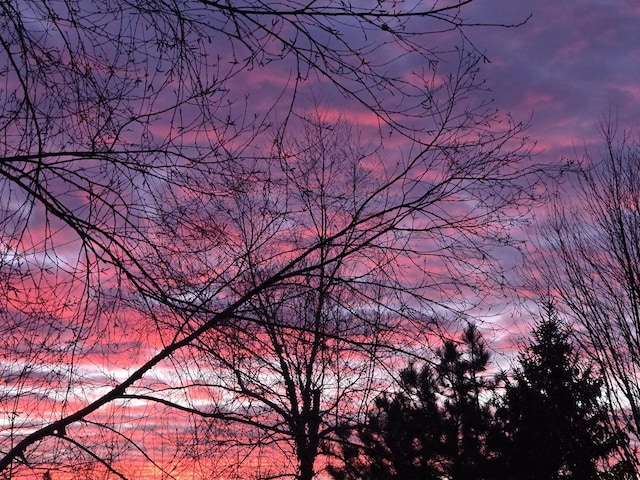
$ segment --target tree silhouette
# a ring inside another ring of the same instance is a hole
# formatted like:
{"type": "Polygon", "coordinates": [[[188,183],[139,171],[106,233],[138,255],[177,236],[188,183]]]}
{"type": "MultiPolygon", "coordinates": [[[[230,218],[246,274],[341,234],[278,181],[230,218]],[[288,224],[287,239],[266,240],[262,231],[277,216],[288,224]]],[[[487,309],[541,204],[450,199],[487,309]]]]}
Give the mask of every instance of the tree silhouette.
{"type": "Polygon", "coordinates": [[[520,356],[519,365],[513,373],[513,380],[507,383],[503,407],[497,412],[506,436],[502,454],[506,470],[504,478],[538,480],[569,479],[599,479],[599,466],[609,458],[619,445],[620,438],[612,433],[608,415],[602,403],[602,379],[596,376],[592,365],[583,362],[571,341],[571,329],[559,319],[552,304],[546,304],[543,318],[532,331],[533,339],[520,356]]]}
{"type": "Polygon", "coordinates": [[[375,399],[374,406],[369,413],[367,423],[356,429],[358,446],[352,444],[353,440],[345,436],[340,454],[343,465],[339,467],[333,466],[329,467],[329,473],[336,480],[378,479],[385,480],[409,480],[414,479],[437,480],[443,475],[444,431],[442,412],[437,402],[437,389],[433,370],[428,364],[419,370],[412,364],[400,372],[399,391],[392,395],[384,394],[375,399]]]}
{"type": "MultiPolygon", "coordinates": [[[[595,363],[603,375],[611,415],[636,443],[640,436],[640,379],[638,372],[640,361],[640,144],[636,131],[623,131],[614,118],[604,119],[601,128],[600,155],[593,155],[587,152],[577,177],[576,190],[571,202],[554,202],[549,220],[541,225],[541,237],[546,240],[540,245],[535,268],[541,274],[534,286],[542,290],[549,289],[554,292],[558,308],[567,319],[581,327],[577,330],[585,352],[595,363]]],[[[637,461],[634,451],[628,453],[628,459],[637,461]]]]}
{"type": "Polygon", "coordinates": [[[438,353],[438,362],[436,367],[441,394],[444,398],[443,410],[445,426],[445,441],[449,465],[448,471],[451,478],[462,480],[485,478],[489,463],[484,450],[484,440],[491,423],[491,414],[487,405],[481,400],[481,393],[489,391],[490,385],[483,373],[487,368],[490,356],[480,333],[471,323],[463,333],[461,341],[462,350],[453,342],[447,341],[438,353]]]}
{"type": "Polygon", "coordinates": [[[435,365],[426,364],[418,371],[412,364],[401,372],[398,392],[393,395],[383,395],[377,398],[367,424],[357,430],[357,448],[347,437],[342,452],[343,467],[332,467],[329,472],[337,480],[375,479],[400,480],[452,478],[456,480],[488,478],[489,462],[485,446],[485,438],[492,422],[492,415],[482,396],[490,390],[490,385],[483,374],[487,367],[489,355],[481,335],[474,325],[468,325],[461,338],[462,349],[455,341],[446,341],[438,352],[435,365]]]}
{"type": "Polygon", "coordinates": [[[454,480],[511,479],[535,480],[633,478],[633,469],[627,461],[617,461],[616,454],[629,440],[613,430],[606,409],[602,404],[602,380],[595,375],[592,366],[582,361],[571,341],[571,331],[558,317],[550,304],[544,318],[534,327],[532,341],[520,355],[519,364],[505,384],[504,394],[498,398],[494,392],[494,385],[485,374],[490,356],[478,329],[472,324],[465,330],[460,342],[446,341],[438,352],[435,365],[425,364],[419,372],[413,364],[401,372],[398,393],[378,397],[365,425],[344,435],[342,447],[338,455],[342,463],[328,470],[335,480],[361,480],[366,479],[403,480],[448,478],[454,480]]]}
{"type": "MultiPolygon", "coordinates": [[[[222,447],[199,458],[202,431],[185,427],[202,420],[215,432],[240,425],[253,428],[254,398],[226,402],[210,358],[241,366],[239,379],[252,375],[242,349],[220,349],[205,359],[206,344],[225,347],[241,336],[260,342],[253,332],[302,330],[312,338],[315,324],[294,325],[290,315],[277,316],[286,325],[272,325],[255,305],[313,291],[320,277],[340,266],[340,289],[354,298],[337,307],[359,322],[338,332],[363,345],[375,346],[382,335],[389,341],[405,327],[430,327],[435,308],[468,291],[489,291],[501,272],[491,249],[513,244],[504,215],[523,220],[543,189],[537,188],[548,170],[530,162],[525,125],[502,115],[490,105],[479,70],[484,57],[468,41],[464,16],[470,1],[419,4],[401,0],[359,5],[334,1],[277,3],[249,0],[245,2],[120,0],[0,1],[0,174],[0,298],[1,414],[7,419],[0,436],[0,473],[13,478],[55,465],[70,472],[81,462],[96,462],[106,474],[123,477],[129,461],[139,461],[164,478],[226,451],[222,447]],[[367,141],[342,142],[359,148],[338,182],[326,183],[322,162],[312,163],[325,143],[297,144],[308,122],[317,127],[319,140],[329,138],[344,111],[355,130],[367,128],[367,141]],[[333,116],[310,122],[309,101],[317,91],[335,99],[333,116]],[[381,325],[364,313],[374,302],[395,324],[381,325]]],[[[314,383],[302,381],[302,402],[318,413],[314,383]]],[[[253,448],[263,444],[252,429],[236,445],[253,448]]],[[[278,381],[262,405],[278,406],[269,395],[282,398],[278,381]]],[[[293,423],[312,437],[316,420],[293,423]]],[[[315,438],[306,438],[298,445],[315,447],[315,438]]]]}

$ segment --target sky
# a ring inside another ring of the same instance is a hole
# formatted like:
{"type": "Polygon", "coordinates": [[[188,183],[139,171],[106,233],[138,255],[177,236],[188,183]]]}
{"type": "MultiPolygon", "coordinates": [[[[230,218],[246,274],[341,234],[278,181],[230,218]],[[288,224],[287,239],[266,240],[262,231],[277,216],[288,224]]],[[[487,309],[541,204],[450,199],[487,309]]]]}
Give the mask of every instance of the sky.
{"type": "MultiPolygon", "coordinates": [[[[516,24],[527,19],[526,23],[516,28],[486,27],[472,27],[466,31],[476,48],[487,56],[488,62],[481,64],[481,75],[485,77],[494,105],[517,120],[531,122],[527,133],[535,143],[533,150],[538,160],[552,165],[564,157],[582,156],[584,148],[596,156],[600,139],[598,129],[603,117],[610,114],[616,117],[621,130],[637,128],[640,114],[640,4],[635,0],[606,1],[602,0],[575,0],[562,2],[542,0],[477,0],[470,5],[467,18],[470,22],[516,24]]],[[[250,107],[258,110],[264,106],[258,101],[262,98],[273,98],[274,93],[286,88],[288,76],[271,75],[274,70],[257,69],[249,74],[239,76],[235,88],[256,94],[250,107]]],[[[340,97],[322,98],[334,113],[346,116],[365,129],[376,125],[369,116],[346,110],[340,97]]],[[[126,371],[95,372],[98,359],[84,357],[85,364],[77,365],[79,371],[92,371],[97,383],[102,384],[102,377],[122,378],[126,371]]],[[[514,337],[505,337],[496,333],[494,347],[508,350],[514,337]]],[[[522,317],[510,317],[508,313],[504,324],[519,325],[522,317]]],[[[520,258],[504,256],[505,265],[515,265],[520,258]]],[[[103,414],[116,416],[125,414],[108,410],[103,414]]],[[[163,125],[153,125],[159,132],[163,125]]],[[[570,202],[571,192],[565,192],[570,202]]],[[[522,334],[526,326],[515,333],[522,334]]],[[[172,419],[167,417],[164,422],[170,423],[172,419]]],[[[99,384],[94,390],[101,392],[99,384]]]]}
{"type": "Polygon", "coordinates": [[[539,154],[551,159],[565,156],[581,155],[584,144],[591,146],[598,143],[599,122],[610,113],[618,119],[620,129],[636,129],[640,116],[640,4],[632,0],[620,1],[590,0],[557,2],[551,1],[502,1],[490,0],[475,3],[479,18],[496,16],[510,22],[532,15],[526,24],[515,29],[486,31],[471,34],[479,49],[484,50],[492,63],[482,66],[497,105],[501,108],[521,118],[531,117],[530,135],[537,141],[539,154]]]}
{"type": "MultiPolygon", "coordinates": [[[[633,131],[638,139],[640,123],[640,4],[632,0],[621,1],[595,0],[557,2],[551,1],[510,1],[488,0],[472,4],[478,19],[515,23],[530,16],[524,25],[515,28],[471,31],[470,36],[480,51],[485,52],[490,61],[481,67],[496,106],[520,120],[530,119],[529,135],[536,145],[533,151],[537,160],[553,165],[562,159],[585,159],[585,152],[593,160],[597,160],[602,149],[601,125],[610,117],[617,122],[618,132],[633,131]]],[[[528,333],[527,313],[520,311],[513,316],[507,314],[502,317],[513,333],[503,345],[528,333]]],[[[560,190],[567,205],[574,201],[568,182],[560,190]]],[[[503,260],[506,266],[513,260],[527,262],[527,258],[504,256],[503,260]]],[[[547,213],[545,208],[533,213],[538,221],[543,221],[547,213]]],[[[537,235],[534,228],[523,233],[527,242],[537,235]]]]}

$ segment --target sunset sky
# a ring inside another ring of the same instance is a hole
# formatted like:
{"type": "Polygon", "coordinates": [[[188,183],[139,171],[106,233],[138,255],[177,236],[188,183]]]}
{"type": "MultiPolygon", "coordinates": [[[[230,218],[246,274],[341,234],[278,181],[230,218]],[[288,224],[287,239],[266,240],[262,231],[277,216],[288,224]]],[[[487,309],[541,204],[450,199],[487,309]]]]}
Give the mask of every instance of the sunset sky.
{"type": "MultiPolygon", "coordinates": [[[[538,160],[554,164],[562,158],[583,159],[586,151],[596,161],[602,149],[601,124],[609,117],[617,121],[619,134],[632,130],[637,138],[640,125],[640,4],[632,0],[596,0],[557,2],[549,1],[529,2],[525,0],[509,1],[489,0],[472,4],[480,19],[490,19],[512,24],[531,13],[526,24],[514,29],[478,30],[475,36],[471,35],[479,49],[485,51],[490,62],[482,66],[497,106],[519,119],[531,118],[529,132],[536,145],[534,150],[538,160]]],[[[514,331],[526,336],[529,326],[521,322],[527,318],[521,313],[507,322],[514,331]]],[[[573,197],[569,183],[563,186],[568,203],[573,197]]],[[[541,221],[547,213],[544,209],[535,214],[541,221]]],[[[533,230],[525,233],[525,237],[537,234],[533,230]]],[[[511,260],[505,256],[505,264],[511,260]]]]}
{"type": "MultiPolygon", "coordinates": [[[[486,61],[480,64],[480,76],[486,78],[487,92],[480,94],[490,99],[503,115],[510,115],[518,122],[531,123],[526,133],[536,145],[532,149],[536,161],[551,165],[558,164],[562,158],[582,158],[585,149],[596,159],[601,141],[599,126],[606,116],[616,119],[620,131],[633,130],[637,136],[640,122],[640,3],[636,0],[582,0],[562,1],[540,0],[476,0],[467,7],[465,18],[469,23],[514,25],[526,21],[524,25],[514,28],[471,26],[465,32],[476,49],[486,55],[486,61]]],[[[150,357],[191,328],[191,316],[175,331],[169,327],[164,331],[153,322],[160,320],[171,326],[182,318],[175,319],[159,310],[158,317],[146,320],[127,310],[140,299],[126,297],[125,302],[99,318],[90,317],[94,313],[89,308],[86,321],[79,330],[87,327],[87,345],[95,339],[94,349],[75,341],[70,333],[47,328],[46,314],[38,318],[38,323],[25,327],[26,335],[41,329],[42,339],[33,334],[33,345],[24,346],[20,341],[21,330],[12,340],[17,345],[3,347],[6,351],[23,349],[41,362],[31,371],[31,365],[7,362],[0,364],[6,381],[15,381],[16,385],[0,389],[0,401],[23,389],[27,393],[13,403],[7,402],[3,411],[15,416],[2,420],[5,429],[14,428],[18,410],[27,412],[35,418],[42,412],[43,422],[57,417],[56,408],[69,414],[108,391],[108,387],[122,381],[150,357]],[[61,343],[45,358],[33,353],[39,343],[53,337],[61,343]],[[92,338],[93,330],[112,323],[112,336],[92,338]],[[38,381],[40,375],[54,389],[40,391],[38,381]],[[29,370],[30,380],[22,383],[18,373],[22,369],[29,370]],[[68,375],[79,380],[64,386],[68,375]],[[66,341],[74,348],[68,350],[62,347],[66,341]]],[[[234,74],[229,83],[232,98],[242,98],[245,93],[251,95],[246,105],[239,103],[250,120],[254,111],[267,116],[265,111],[290,95],[292,66],[275,62],[266,67],[234,74]]],[[[123,400],[116,404],[110,404],[88,419],[115,423],[131,429],[132,437],[145,437],[151,430],[158,438],[164,435],[175,443],[181,428],[196,430],[190,420],[158,408],[156,422],[146,422],[147,403],[134,400],[123,400]]],[[[363,133],[362,142],[376,145],[375,133],[380,125],[371,113],[349,103],[334,89],[312,78],[297,91],[296,106],[303,110],[318,102],[329,120],[341,118],[363,133]]],[[[65,243],[67,231],[53,224],[51,237],[43,238],[45,227],[36,208],[28,226],[36,233],[20,237],[21,246],[36,257],[59,240],[56,262],[42,254],[43,262],[50,262],[51,272],[61,265],[60,258],[71,258],[69,265],[81,265],[84,260],[80,255],[73,258],[78,239],[65,243]]],[[[497,310],[488,311],[487,339],[499,353],[512,350],[514,340],[527,332],[526,314],[515,313],[509,299],[497,299],[497,310]],[[503,335],[502,326],[512,330],[510,335],[503,335]],[[493,318],[497,325],[489,324],[493,318]]],[[[184,382],[210,374],[217,381],[216,373],[199,366],[188,354],[181,358],[169,358],[142,382],[151,391],[172,385],[171,369],[184,366],[184,382]]],[[[82,315],[82,301],[76,312],[70,299],[50,296],[52,317],[63,311],[70,315],[82,315]]],[[[239,134],[229,146],[230,151],[236,148],[249,157],[265,145],[242,145],[243,136],[239,134]]],[[[204,126],[201,130],[183,132],[181,140],[207,143],[211,140],[204,126]]],[[[68,292],[60,276],[51,291],[75,294],[82,276],[68,280],[68,292]]],[[[166,123],[149,124],[149,136],[170,137],[175,134],[166,123]]],[[[498,254],[509,271],[525,258],[508,250],[498,254]]],[[[386,140],[391,152],[410,151],[401,136],[386,140]]],[[[87,425],[73,430],[79,439],[86,435],[86,442],[96,441],[87,425]]],[[[6,190],[1,199],[21,203],[23,196],[6,190]]],[[[113,451],[123,458],[127,456],[127,446],[113,441],[113,451]]],[[[160,109],[164,100],[175,101],[168,92],[165,98],[153,96],[152,107],[160,109]]],[[[39,284],[23,283],[33,288],[33,303],[46,303],[39,296],[39,284]]],[[[35,21],[28,25],[36,32],[49,28],[45,21],[35,21]]],[[[170,252],[173,231],[169,230],[161,240],[170,252]]],[[[142,229],[124,241],[136,246],[137,236],[144,238],[142,229]]],[[[226,52],[228,45],[215,43],[204,48],[226,52]]],[[[394,63],[412,71],[421,69],[408,59],[406,64],[394,63]]],[[[199,215],[197,200],[190,205],[185,202],[187,210],[199,215]]],[[[172,273],[171,257],[158,268],[172,273]]],[[[1,88],[18,88],[14,77],[1,88]]],[[[228,291],[221,289],[219,305],[224,305],[228,291]]],[[[535,230],[518,232],[524,242],[535,230]]],[[[219,257],[234,256],[222,245],[219,257]]],[[[180,264],[187,272],[202,265],[180,264]]],[[[394,55],[394,51],[380,50],[381,58],[394,55]]],[[[28,424],[24,429],[17,428],[18,436],[30,432],[28,424]]],[[[57,449],[64,453],[63,443],[53,439],[57,449]]],[[[217,401],[203,394],[202,404],[217,401]]],[[[105,269],[97,279],[109,277],[109,270],[105,269]]],[[[146,441],[155,448],[156,444],[149,434],[146,441]]],[[[276,118],[282,113],[276,108],[270,113],[276,118]]],[[[77,192],[71,189],[65,192],[70,199],[77,192]]],[[[81,195],[73,200],[83,207],[81,195]]],[[[543,218],[546,211],[539,210],[536,217],[543,218]]],[[[73,133],[64,132],[62,138],[73,137],[73,133]]],[[[566,199],[571,201],[571,191],[565,191],[566,199]]],[[[131,136],[140,133],[131,126],[131,136]]],[[[220,463],[227,461],[219,451],[220,463]]],[[[216,259],[206,259],[217,267],[216,259]]],[[[201,392],[194,388],[194,396],[191,401],[201,392]]],[[[114,280],[114,291],[121,286],[114,280]]],[[[14,226],[9,220],[4,228],[14,226]]],[[[64,315],[57,319],[64,325],[64,315]]],[[[255,337],[256,345],[263,340],[255,337]]],[[[282,260],[275,252],[272,257],[282,260]]],[[[90,295],[82,290],[79,295],[90,295]]]]}
{"type": "Polygon", "coordinates": [[[636,129],[640,118],[640,4],[632,0],[593,0],[560,2],[544,1],[538,2],[488,0],[472,4],[480,18],[501,19],[506,22],[514,22],[530,13],[531,17],[527,24],[515,29],[487,31],[479,28],[474,39],[481,50],[485,50],[492,63],[482,66],[499,107],[520,117],[532,116],[530,134],[538,142],[540,154],[551,159],[582,154],[584,145],[598,144],[599,123],[603,116],[611,114],[617,118],[620,129],[636,129]]]}

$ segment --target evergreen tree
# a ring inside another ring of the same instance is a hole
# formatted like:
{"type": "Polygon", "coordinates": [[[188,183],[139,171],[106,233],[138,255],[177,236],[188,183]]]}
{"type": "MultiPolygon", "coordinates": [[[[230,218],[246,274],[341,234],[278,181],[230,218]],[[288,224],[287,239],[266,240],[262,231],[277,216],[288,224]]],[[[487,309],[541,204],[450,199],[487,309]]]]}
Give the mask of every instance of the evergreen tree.
{"type": "Polygon", "coordinates": [[[357,447],[345,435],[341,455],[344,467],[329,467],[329,473],[336,480],[438,480],[445,478],[456,480],[479,480],[487,478],[488,463],[484,441],[493,417],[481,398],[490,386],[484,375],[489,359],[487,348],[478,330],[472,324],[463,333],[461,342],[447,341],[438,352],[435,366],[426,365],[419,370],[412,364],[401,372],[398,393],[378,397],[365,425],[357,430],[357,447]]]}
{"type": "Polygon", "coordinates": [[[608,458],[617,446],[617,437],[611,433],[610,424],[604,409],[600,403],[602,382],[594,373],[591,365],[584,365],[570,339],[571,331],[557,316],[552,305],[547,305],[544,319],[534,327],[532,343],[520,354],[519,365],[513,375],[513,380],[507,383],[504,403],[498,413],[505,433],[501,446],[503,463],[506,472],[502,478],[530,480],[587,480],[599,478],[598,467],[599,462],[608,458]]]}
{"type": "Polygon", "coordinates": [[[491,388],[485,375],[490,356],[480,333],[472,323],[464,332],[462,338],[462,351],[453,341],[447,341],[438,353],[439,361],[436,370],[441,395],[444,399],[442,413],[445,426],[445,441],[448,477],[457,480],[476,480],[486,478],[489,467],[484,445],[484,440],[488,432],[492,419],[488,406],[481,399],[481,394],[491,388]]]}
{"type": "Polygon", "coordinates": [[[442,422],[441,415],[436,399],[435,381],[432,368],[426,364],[419,372],[412,363],[400,373],[400,390],[392,395],[382,395],[378,397],[365,425],[357,429],[358,447],[351,445],[347,438],[344,439],[342,451],[344,466],[340,468],[330,467],[329,472],[335,480],[437,480],[442,478],[441,464],[442,438],[442,422]]]}

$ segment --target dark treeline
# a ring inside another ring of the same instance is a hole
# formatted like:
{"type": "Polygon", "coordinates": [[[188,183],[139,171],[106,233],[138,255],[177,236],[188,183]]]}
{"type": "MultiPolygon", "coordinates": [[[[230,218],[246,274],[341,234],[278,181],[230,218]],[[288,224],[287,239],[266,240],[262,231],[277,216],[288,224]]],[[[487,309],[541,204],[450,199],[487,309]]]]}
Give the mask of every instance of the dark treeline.
{"type": "Polygon", "coordinates": [[[446,341],[436,353],[435,361],[419,367],[412,362],[400,372],[396,392],[379,395],[369,410],[367,421],[358,427],[343,429],[341,447],[329,453],[335,458],[328,471],[334,480],[436,480],[441,479],[464,480],[513,479],[547,480],[562,479],[636,479],[636,468],[630,461],[622,460],[630,448],[628,436],[612,425],[603,398],[603,380],[591,363],[583,361],[572,339],[572,331],[550,304],[545,306],[543,316],[533,327],[529,343],[523,346],[511,371],[494,375],[489,348],[476,326],[471,323],[458,339],[446,341]]]}

